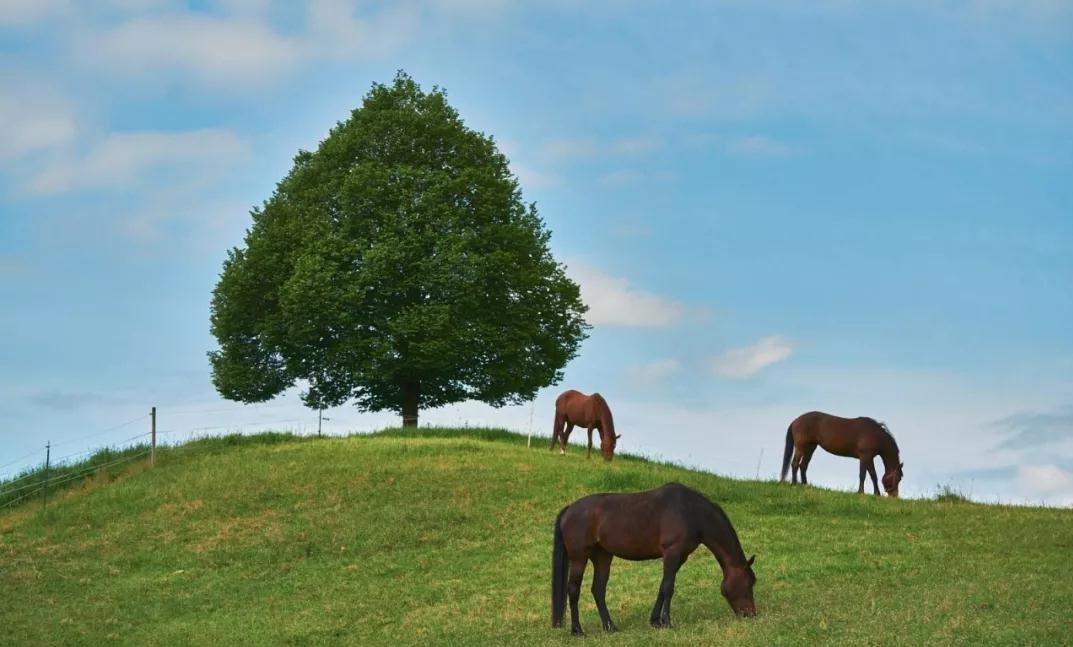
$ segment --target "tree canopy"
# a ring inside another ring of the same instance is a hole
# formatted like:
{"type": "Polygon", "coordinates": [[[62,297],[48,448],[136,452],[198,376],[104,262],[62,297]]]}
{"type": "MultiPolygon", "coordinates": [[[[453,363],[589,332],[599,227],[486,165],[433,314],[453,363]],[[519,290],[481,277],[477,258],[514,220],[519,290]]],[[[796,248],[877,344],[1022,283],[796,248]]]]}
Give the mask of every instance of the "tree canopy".
{"type": "Polygon", "coordinates": [[[539,388],[560,382],[564,365],[575,356],[588,328],[578,287],[549,252],[549,234],[533,203],[524,204],[520,187],[492,138],[469,129],[438,87],[427,93],[402,71],[391,85],[375,84],[347,121],[337,124],[315,152],[299,151],[289,172],[262,207],[254,209],[243,247],[230,249],[211,301],[211,329],[220,347],[209,353],[214,385],[225,398],[246,402],[266,401],[297,384],[304,385],[303,402],[316,409],[352,402],[362,411],[400,410],[404,425],[416,425],[418,407],[436,407],[472,399],[498,406],[530,400],[539,388]]]}

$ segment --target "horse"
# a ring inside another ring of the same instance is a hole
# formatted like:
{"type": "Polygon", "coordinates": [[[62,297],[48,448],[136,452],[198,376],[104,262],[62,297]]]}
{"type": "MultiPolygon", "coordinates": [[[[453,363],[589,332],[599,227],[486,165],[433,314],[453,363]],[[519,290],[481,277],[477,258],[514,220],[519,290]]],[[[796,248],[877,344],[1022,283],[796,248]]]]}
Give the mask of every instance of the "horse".
{"type": "Polygon", "coordinates": [[[587,560],[593,562],[594,574],[591,589],[604,629],[609,632],[618,630],[608,612],[605,596],[613,556],[635,561],[663,558],[663,577],[650,617],[650,624],[658,629],[671,627],[670,612],[676,574],[691,553],[702,543],[712,552],[723,571],[721,593],[738,616],[748,617],[756,614],[753,593],[756,577],[752,569],[755,555],[746,560],[736,532],[722,509],[699,492],[677,483],[668,483],[656,489],[634,493],[595,494],[581,498],[561,510],[554,524],[551,584],[551,622],[554,629],[562,625],[567,595],[570,603],[572,635],[584,635],[578,616],[578,598],[587,560]]]}
{"type": "Polygon", "coordinates": [[[556,443],[560,443],[560,453],[564,455],[569,436],[575,425],[586,427],[588,434],[588,448],[587,457],[591,457],[593,429],[597,429],[600,434],[602,455],[606,461],[612,460],[619,435],[615,435],[613,418],[607,402],[599,393],[588,395],[575,390],[567,390],[556,398],[553,430],[550,449],[554,450],[556,443]]]}
{"type": "Polygon", "coordinates": [[[899,484],[903,477],[903,465],[900,461],[899,449],[888,428],[874,419],[866,417],[848,419],[816,411],[812,411],[801,415],[792,422],[787,431],[780,481],[785,482],[793,453],[792,465],[793,469],[792,483],[796,485],[799,469],[802,484],[807,484],[807,470],[813,453],[818,445],[830,453],[840,456],[858,458],[860,462],[858,493],[864,493],[865,476],[866,472],[870,475],[875,495],[880,495],[873,458],[878,454],[883,460],[885,471],[881,481],[888,496],[897,498],[899,484]]]}

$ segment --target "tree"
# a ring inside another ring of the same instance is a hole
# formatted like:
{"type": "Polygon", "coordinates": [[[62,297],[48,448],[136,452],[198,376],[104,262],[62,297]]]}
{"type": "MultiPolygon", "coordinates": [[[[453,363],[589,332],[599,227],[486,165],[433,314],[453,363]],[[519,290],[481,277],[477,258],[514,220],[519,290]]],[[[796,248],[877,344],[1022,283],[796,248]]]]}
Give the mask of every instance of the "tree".
{"type": "Polygon", "coordinates": [[[244,246],[230,250],[211,300],[211,329],[220,349],[209,352],[214,385],[223,397],[244,402],[265,402],[298,383],[304,383],[303,402],[312,409],[352,402],[362,411],[400,410],[404,426],[416,426],[419,406],[436,407],[471,399],[497,406],[531,400],[539,388],[560,382],[564,365],[575,356],[588,328],[578,288],[548,250],[550,236],[533,203],[524,204],[519,184],[492,138],[467,128],[440,88],[427,93],[401,71],[390,86],[375,84],[348,120],[337,124],[315,152],[298,151],[292,169],[261,208],[253,208],[244,246]]]}

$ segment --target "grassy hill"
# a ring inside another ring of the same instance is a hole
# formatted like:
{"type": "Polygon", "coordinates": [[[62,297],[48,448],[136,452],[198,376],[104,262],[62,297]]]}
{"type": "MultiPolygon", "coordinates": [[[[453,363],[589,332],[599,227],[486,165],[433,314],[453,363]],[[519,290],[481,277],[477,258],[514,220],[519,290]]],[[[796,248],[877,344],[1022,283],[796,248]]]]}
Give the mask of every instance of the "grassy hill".
{"type": "Polygon", "coordinates": [[[563,505],[590,492],[643,490],[675,479],[705,492],[727,511],[748,554],[757,553],[756,619],[736,619],[719,593],[719,566],[702,547],[679,572],[671,631],[652,630],[646,622],[661,576],[660,563],[614,560],[607,601],[620,633],[603,635],[589,590],[591,570],[587,571],[580,611],[589,643],[613,645],[777,645],[1070,644],[1073,597],[1073,511],[979,505],[957,501],[909,501],[734,480],[622,455],[608,465],[575,449],[565,458],[549,452],[543,439],[527,450],[524,438],[496,431],[426,430],[329,439],[248,439],[197,444],[163,452],[155,469],[134,468],[111,484],[90,481],[54,496],[46,512],[33,503],[0,513],[0,643],[7,645],[578,645],[568,632],[549,627],[550,556],[553,519],[563,505]]]}

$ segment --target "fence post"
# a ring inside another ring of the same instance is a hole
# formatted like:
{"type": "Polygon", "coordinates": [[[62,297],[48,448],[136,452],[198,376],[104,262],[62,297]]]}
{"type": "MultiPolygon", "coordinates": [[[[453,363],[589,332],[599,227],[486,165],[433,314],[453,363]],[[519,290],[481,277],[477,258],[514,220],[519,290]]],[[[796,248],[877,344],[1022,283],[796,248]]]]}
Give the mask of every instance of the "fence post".
{"type": "Polygon", "coordinates": [[[44,477],[43,498],[43,510],[47,505],[47,499],[49,475],[50,455],[50,441],[47,441],[46,446],[46,459],[44,471],[45,479],[44,477]]]}
{"type": "Polygon", "coordinates": [[[156,433],[156,407],[152,406],[150,414],[151,420],[151,439],[150,462],[150,466],[155,466],[156,433]]]}

